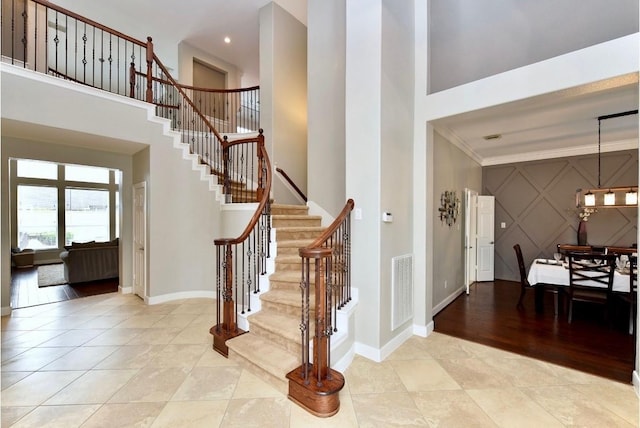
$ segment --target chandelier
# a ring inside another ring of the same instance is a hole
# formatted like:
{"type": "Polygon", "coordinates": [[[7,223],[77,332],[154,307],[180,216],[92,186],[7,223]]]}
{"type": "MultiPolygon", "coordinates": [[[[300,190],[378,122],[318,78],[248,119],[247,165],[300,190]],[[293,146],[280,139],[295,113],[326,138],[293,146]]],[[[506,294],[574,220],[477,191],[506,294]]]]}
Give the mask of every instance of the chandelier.
{"type": "Polygon", "coordinates": [[[597,188],[588,189],[584,194],[582,189],[576,189],[576,206],[579,208],[585,207],[590,208],[608,208],[637,207],[638,201],[638,185],[631,186],[601,187],[601,122],[604,120],[636,114],[638,114],[638,109],[624,112],[601,116],[598,117],[598,184],[597,188]]]}

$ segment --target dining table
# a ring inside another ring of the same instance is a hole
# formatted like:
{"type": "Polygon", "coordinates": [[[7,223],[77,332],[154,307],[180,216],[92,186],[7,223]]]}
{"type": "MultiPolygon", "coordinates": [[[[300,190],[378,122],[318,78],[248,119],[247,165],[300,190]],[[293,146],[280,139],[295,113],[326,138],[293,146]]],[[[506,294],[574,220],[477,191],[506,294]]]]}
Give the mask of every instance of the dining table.
{"type": "MultiPolygon", "coordinates": [[[[570,279],[570,273],[568,263],[561,261],[542,259],[535,259],[531,265],[528,274],[527,279],[530,285],[536,288],[535,297],[535,306],[537,312],[541,312],[543,305],[543,291],[542,287],[536,287],[536,285],[550,284],[569,287],[570,279]]],[[[628,293],[630,289],[630,278],[628,273],[623,270],[616,269],[614,272],[612,291],[623,293],[628,293]]]]}

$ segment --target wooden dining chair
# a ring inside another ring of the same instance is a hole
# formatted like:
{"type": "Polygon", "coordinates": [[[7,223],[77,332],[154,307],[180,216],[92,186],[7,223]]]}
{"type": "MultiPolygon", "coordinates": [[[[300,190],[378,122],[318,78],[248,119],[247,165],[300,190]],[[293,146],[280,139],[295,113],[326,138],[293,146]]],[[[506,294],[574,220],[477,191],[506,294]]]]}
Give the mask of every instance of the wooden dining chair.
{"type": "MultiPolygon", "coordinates": [[[[527,274],[525,265],[520,245],[516,243],[513,247],[516,255],[520,276],[521,292],[516,307],[521,308],[523,307],[523,299],[525,294],[528,289],[532,288],[527,278],[527,274]]],[[[559,287],[552,284],[536,284],[536,287],[542,287],[545,291],[549,291],[555,294],[554,297],[554,306],[555,314],[558,315],[559,299],[559,287]]]]}
{"type": "Polygon", "coordinates": [[[568,292],[569,306],[568,322],[571,323],[573,314],[573,305],[574,301],[587,302],[604,306],[605,318],[608,322],[610,305],[612,296],[612,289],[616,258],[613,254],[568,252],[569,261],[570,281],[568,292]]]}
{"type": "Polygon", "coordinates": [[[578,252],[591,253],[593,248],[589,245],[584,245],[562,244],[557,244],[557,252],[566,255],[570,252],[578,252]]]}
{"type": "Polygon", "coordinates": [[[620,297],[623,301],[629,305],[629,334],[633,334],[636,332],[637,324],[637,256],[629,256],[629,283],[630,287],[628,292],[614,292],[614,296],[620,297]]]}

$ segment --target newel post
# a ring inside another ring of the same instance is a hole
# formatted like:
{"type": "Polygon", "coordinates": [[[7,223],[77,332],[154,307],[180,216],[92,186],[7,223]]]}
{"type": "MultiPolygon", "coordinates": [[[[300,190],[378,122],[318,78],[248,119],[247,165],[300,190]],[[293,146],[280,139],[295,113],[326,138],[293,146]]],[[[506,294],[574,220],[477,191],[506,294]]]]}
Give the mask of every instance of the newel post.
{"type": "Polygon", "coordinates": [[[330,368],[330,337],[332,333],[331,316],[332,298],[332,284],[326,282],[330,280],[332,248],[299,249],[299,253],[303,261],[303,278],[300,285],[302,292],[302,312],[300,329],[302,334],[302,365],[287,374],[289,381],[289,398],[314,415],[321,417],[329,417],[338,412],[340,405],[338,392],[344,387],[344,378],[341,373],[330,368]],[[313,346],[313,363],[309,357],[309,333],[311,329],[309,313],[309,291],[313,283],[315,290],[315,312],[313,346]],[[313,259],[313,271],[311,271],[310,259],[313,259]]]}
{"type": "Polygon", "coordinates": [[[153,91],[152,87],[153,83],[153,65],[154,55],[152,38],[147,36],[146,57],[146,61],[147,65],[146,76],[147,83],[146,88],[146,102],[153,103],[153,91]]]}
{"type": "Polygon", "coordinates": [[[217,324],[210,328],[209,332],[213,337],[213,349],[226,357],[228,356],[228,347],[225,342],[246,332],[238,328],[236,320],[236,312],[233,289],[234,277],[233,264],[233,251],[234,245],[224,241],[215,240],[215,245],[224,247],[221,264],[219,261],[217,268],[217,274],[221,281],[220,291],[217,296],[222,302],[217,301],[218,311],[222,306],[222,323],[217,316],[217,324]]]}

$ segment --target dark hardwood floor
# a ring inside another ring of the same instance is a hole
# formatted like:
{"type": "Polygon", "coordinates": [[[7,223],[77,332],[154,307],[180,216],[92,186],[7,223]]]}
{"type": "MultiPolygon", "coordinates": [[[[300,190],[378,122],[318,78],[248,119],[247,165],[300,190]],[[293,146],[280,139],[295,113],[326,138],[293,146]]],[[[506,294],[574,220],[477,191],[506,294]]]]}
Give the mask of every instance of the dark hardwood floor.
{"type": "Polygon", "coordinates": [[[14,269],[13,267],[11,281],[11,307],[14,309],[57,302],[117,291],[119,282],[117,278],[71,285],[67,284],[44,287],[38,287],[37,278],[37,267],[14,269]]]}
{"type": "Polygon", "coordinates": [[[521,287],[517,282],[497,280],[493,282],[476,283],[471,287],[469,295],[463,294],[434,317],[435,331],[568,367],[626,383],[631,383],[634,366],[635,336],[628,335],[628,308],[616,305],[611,327],[603,319],[603,314],[587,304],[574,303],[574,317],[572,323],[568,324],[566,311],[561,312],[556,318],[553,307],[553,295],[545,292],[544,313],[537,314],[534,309],[534,290],[527,291],[522,309],[515,308],[521,287]]]}

